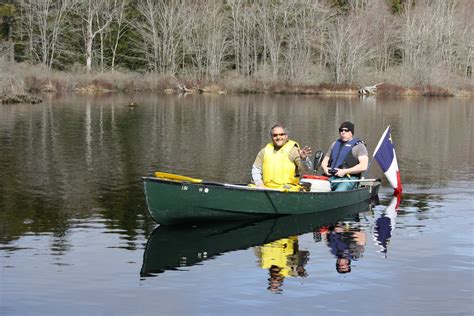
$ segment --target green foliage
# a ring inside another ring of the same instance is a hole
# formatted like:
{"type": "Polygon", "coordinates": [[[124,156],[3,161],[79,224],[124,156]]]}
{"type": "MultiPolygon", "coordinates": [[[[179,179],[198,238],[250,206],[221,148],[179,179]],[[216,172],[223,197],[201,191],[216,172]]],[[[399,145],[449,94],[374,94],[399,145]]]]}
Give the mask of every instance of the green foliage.
{"type": "Polygon", "coordinates": [[[392,13],[397,14],[401,13],[402,12],[406,9],[411,8],[411,9],[415,7],[416,5],[416,0],[389,0],[389,5],[392,11],[392,13]]]}
{"type": "Polygon", "coordinates": [[[11,34],[12,26],[16,12],[16,7],[12,4],[0,4],[0,38],[3,39],[11,39],[9,38],[11,34]]]}
{"type": "Polygon", "coordinates": [[[390,3],[391,9],[393,13],[397,14],[401,12],[403,12],[402,11],[404,7],[404,0],[391,0],[390,3]]]}
{"type": "Polygon", "coordinates": [[[350,9],[349,8],[349,0],[332,0],[333,4],[333,6],[339,9],[346,10],[350,9]]]}
{"type": "Polygon", "coordinates": [[[16,11],[16,9],[14,5],[12,4],[0,4],[0,16],[3,17],[12,17],[15,15],[16,11]]]}

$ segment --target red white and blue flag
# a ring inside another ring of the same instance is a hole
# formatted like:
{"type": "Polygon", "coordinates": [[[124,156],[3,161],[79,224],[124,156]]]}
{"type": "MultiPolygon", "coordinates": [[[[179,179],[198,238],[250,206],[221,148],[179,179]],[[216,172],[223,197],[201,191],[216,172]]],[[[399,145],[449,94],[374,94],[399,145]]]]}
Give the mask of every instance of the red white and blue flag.
{"type": "Polygon", "coordinates": [[[395,151],[393,144],[391,135],[390,126],[388,126],[381,138],[374,152],[373,156],[380,166],[391,185],[395,190],[394,194],[398,194],[402,192],[402,185],[396,156],[395,151]]]}

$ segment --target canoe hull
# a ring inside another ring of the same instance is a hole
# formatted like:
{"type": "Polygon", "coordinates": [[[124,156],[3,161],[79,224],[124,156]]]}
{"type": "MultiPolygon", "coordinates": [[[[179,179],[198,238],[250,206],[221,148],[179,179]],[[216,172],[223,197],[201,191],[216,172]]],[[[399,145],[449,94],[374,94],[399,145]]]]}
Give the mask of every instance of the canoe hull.
{"type": "Polygon", "coordinates": [[[190,223],[247,219],[288,215],[295,215],[312,213],[347,206],[371,199],[378,189],[378,185],[363,187],[355,190],[339,192],[284,192],[273,190],[258,190],[245,187],[210,183],[190,183],[170,181],[151,177],[145,177],[144,182],[145,194],[149,211],[152,217],[157,223],[165,225],[172,225],[184,223],[190,223]]]}

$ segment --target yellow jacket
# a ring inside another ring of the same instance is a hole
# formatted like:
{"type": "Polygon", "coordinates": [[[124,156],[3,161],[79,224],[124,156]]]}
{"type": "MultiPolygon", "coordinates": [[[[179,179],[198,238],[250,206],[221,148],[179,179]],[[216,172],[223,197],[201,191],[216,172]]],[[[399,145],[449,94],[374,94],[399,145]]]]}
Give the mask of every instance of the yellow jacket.
{"type": "Polygon", "coordinates": [[[266,187],[273,188],[284,188],[285,185],[291,185],[289,187],[298,186],[299,180],[296,176],[296,166],[294,162],[289,159],[289,153],[295,145],[299,149],[299,145],[294,141],[290,140],[278,150],[275,150],[273,143],[267,144],[264,151],[263,166],[262,170],[263,176],[263,182],[266,187]]]}

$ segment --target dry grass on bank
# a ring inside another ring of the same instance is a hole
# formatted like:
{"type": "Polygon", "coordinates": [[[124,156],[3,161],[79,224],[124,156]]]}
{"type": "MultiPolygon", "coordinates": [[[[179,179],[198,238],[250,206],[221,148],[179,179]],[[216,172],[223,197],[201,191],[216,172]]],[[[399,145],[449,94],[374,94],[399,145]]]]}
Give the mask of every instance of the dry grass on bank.
{"type": "MultiPolygon", "coordinates": [[[[376,94],[396,96],[474,96],[474,85],[472,79],[452,76],[448,79],[436,78],[436,84],[416,84],[414,80],[410,81],[406,72],[392,70],[382,74],[365,72],[358,76],[359,85],[337,85],[322,83],[327,75],[320,70],[316,70],[313,77],[308,76],[305,82],[291,83],[266,79],[268,74],[258,74],[254,79],[231,73],[221,79],[218,83],[201,81],[196,79],[186,79],[149,73],[143,74],[124,72],[113,72],[86,74],[80,71],[72,72],[65,72],[51,71],[40,65],[12,64],[0,59],[0,96],[19,95],[29,93],[56,92],[54,93],[71,92],[93,94],[112,92],[140,92],[173,93],[184,92],[179,88],[184,88],[192,93],[261,93],[284,94],[352,95],[358,93],[360,86],[369,85],[380,83],[376,94]]],[[[430,82],[426,78],[420,82],[430,82]]]]}
{"type": "Polygon", "coordinates": [[[12,64],[0,59],[0,94],[3,95],[26,93],[55,92],[100,93],[116,91],[141,91],[160,92],[170,88],[177,88],[176,80],[170,77],[147,74],[113,72],[86,74],[80,71],[76,72],[66,72],[52,71],[41,65],[31,65],[23,63],[12,64]]]}

